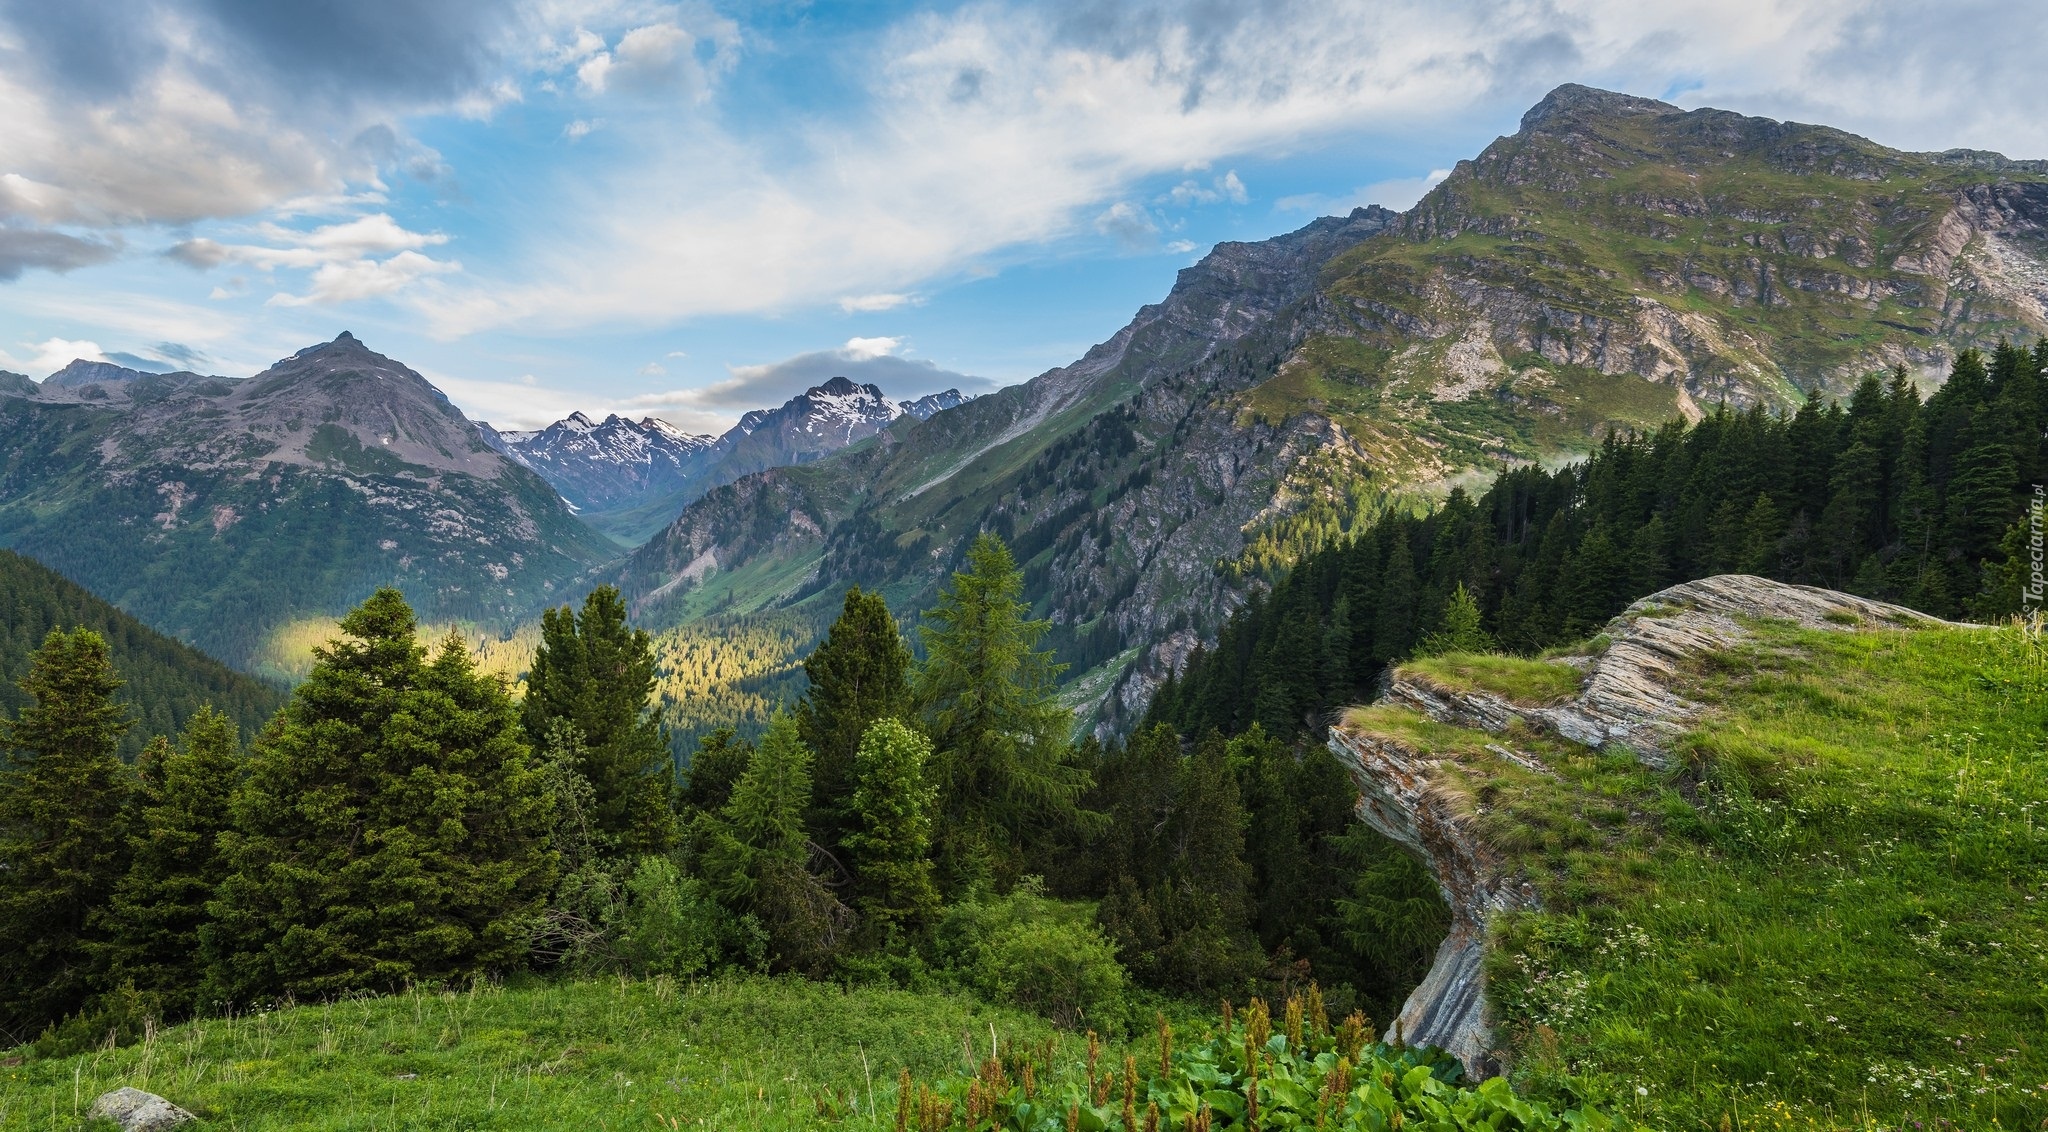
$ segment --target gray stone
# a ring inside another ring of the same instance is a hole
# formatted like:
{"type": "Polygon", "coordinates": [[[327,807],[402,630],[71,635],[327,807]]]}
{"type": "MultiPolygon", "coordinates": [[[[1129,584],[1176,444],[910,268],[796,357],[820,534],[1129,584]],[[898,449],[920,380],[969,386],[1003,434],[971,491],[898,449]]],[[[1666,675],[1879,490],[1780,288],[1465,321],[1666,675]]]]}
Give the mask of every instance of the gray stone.
{"type": "Polygon", "coordinates": [[[93,1104],[90,1115],[112,1119],[126,1132],[157,1132],[195,1121],[196,1117],[160,1096],[130,1087],[125,1087],[100,1095],[93,1104]]]}

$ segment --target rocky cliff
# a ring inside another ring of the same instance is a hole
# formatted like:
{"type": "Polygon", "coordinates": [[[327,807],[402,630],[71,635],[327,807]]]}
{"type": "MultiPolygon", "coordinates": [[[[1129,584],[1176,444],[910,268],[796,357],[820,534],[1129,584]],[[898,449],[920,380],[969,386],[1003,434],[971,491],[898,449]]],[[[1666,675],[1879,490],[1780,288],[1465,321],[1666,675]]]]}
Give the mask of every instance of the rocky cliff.
{"type": "Polygon", "coordinates": [[[1528,740],[1538,735],[1595,750],[1623,750],[1650,767],[1667,768],[1670,742],[1701,722],[1708,709],[1681,694],[1679,674],[1749,638],[1746,622],[1771,621],[1831,632],[1944,625],[1912,610],[1839,593],[1744,575],[1725,575],[1684,583],[1643,598],[1611,622],[1589,655],[1559,659],[1580,671],[1577,691],[1568,697],[1542,701],[1434,676],[1421,664],[1394,669],[1386,695],[1371,710],[1351,712],[1331,733],[1328,745],[1350,769],[1360,789],[1359,817],[1423,859],[1433,872],[1452,915],[1452,927],[1424,981],[1406,1000],[1395,1024],[1408,1042],[1443,1046],[1479,1075],[1497,1071],[1499,1055],[1486,1000],[1484,975],[1489,921],[1502,913],[1539,907],[1538,891],[1485,834],[1474,787],[1500,762],[1541,774],[1552,773],[1528,740]],[[1458,729],[1457,735],[1431,730],[1429,723],[1458,729]]]}

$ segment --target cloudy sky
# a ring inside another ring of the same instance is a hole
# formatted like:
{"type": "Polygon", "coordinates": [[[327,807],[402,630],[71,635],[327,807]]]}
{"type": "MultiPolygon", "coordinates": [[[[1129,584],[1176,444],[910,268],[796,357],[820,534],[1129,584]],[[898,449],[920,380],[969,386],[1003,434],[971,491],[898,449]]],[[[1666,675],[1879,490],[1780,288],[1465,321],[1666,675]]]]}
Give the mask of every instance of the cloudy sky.
{"type": "Polygon", "coordinates": [[[540,425],[574,410],[650,413],[708,431],[836,372],[879,383],[893,395],[1008,384],[1070,360],[1118,327],[1218,239],[1259,239],[1364,202],[1403,207],[1560,81],[1844,127],[1906,149],[1973,147],[2048,158],[2048,95],[2037,74],[2048,4],[1905,0],[1387,0],[1089,0],[928,5],[598,0],[0,0],[0,367],[41,377],[77,356],[242,376],[343,328],[427,374],[474,416],[507,426],[540,425]]]}

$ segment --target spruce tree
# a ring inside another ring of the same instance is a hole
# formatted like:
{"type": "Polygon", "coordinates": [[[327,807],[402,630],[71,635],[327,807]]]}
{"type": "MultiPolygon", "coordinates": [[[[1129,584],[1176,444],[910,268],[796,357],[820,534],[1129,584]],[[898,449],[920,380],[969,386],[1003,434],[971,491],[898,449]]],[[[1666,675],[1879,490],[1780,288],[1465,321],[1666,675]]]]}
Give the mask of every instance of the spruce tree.
{"type": "Polygon", "coordinates": [[[1048,624],[1027,619],[1020,574],[1006,545],[986,531],[970,546],[967,571],[955,573],[921,628],[928,658],[916,675],[915,691],[935,746],[935,784],[939,792],[938,858],[943,886],[954,893],[981,879],[1015,880],[1019,846],[1029,826],[1076,820],[1086,777],[1068,762],[1066,736],[1072,718],[1054,699],[1056,677],[1065,668],[1036,647],[1048,624]]]}
{"type": "Polygon", "coordinates": [[[554,883],[555,857],[547,843],[554,816],[540,774],[531,762],[518,711],[501,679],[480,673],[458,637],[451,635],[431,661],[416,640],[414,613],[397,591],[384,588],[341,620],[343,637],[315,650],[316,663],[285,709],[253,745],[247,777],[232,806],[234,831],[223,840],[228,869],[200,934],[211,961],[212,993],[228,1001],[247,1002],[288,994],[308,1000],[356,990],[389,990],[409,983],[451,981],[515,968],[525,959],[524,925],[554,883]]]}
{"type": "Polygon", "coordinates": [[[699,748],[689,762],[679,797],[681,809],[689,817],[716,812],[725,805],[752,758],[754,745],[737,738],[735,729],[729,726],[719,728],[699,738],[699,748]]]}
{"type": "Polygon", "coordinates": [[[849,825],[848,805],[854,788],[853,764],[869,727],[882,718],[908,716],[911,655],[880,593],[863,593],[856,585],[845,594],[842,613],[804,664],[810,687],[794,712],[800,735],[816,756],[812,826],[825,844],[837,844],[849,825]]]}
{"type": "Polygon", "coordinates": [[[187,725],[179,750],[161,745],[157,785],[137,809],[131,852],[134,861],[114,891],[105,919],[111,939],[104,950],[109,984],[132,984],[139,991],[154,993],[170,1010],[183,1014],[198,1009],[205,970],[200,954],[200,929],[208,920],[206,905],[227,873],[219,844],[230,823],[230,805],[242,764],[237,726],[209,705],[201,709],[187,725]]]}
{"type": "Polygon", "coordinates": [[[856,908],[863,920],[863,930],[871,941],[884,944],[900,933],[916,933],[931,922],[940,907],[930,862],[931,810],[936,796],[924,773],[932,750],[928,739],[894,718],[883,718],[870,726],[856,753],[851,810],[853,828],[845,840],[855,873],[856,908]]]}
{"type": "Polygon", "coordinates": [[[105,903],[126,867],[128,843],[124,807],[132,782],[116,751],[128,724],[125,708],[112,699],[121,682],[113,669],[106,640],[94,631],[50,631],[18,686],[30,701],[0,730],[8,758],[0,768],[0,957],[0,1033],[24,1042],[43,1026],[83,1006],[92,988],[93,914],[105,903]]]}
{"type": "Polygon", "coordinates": [[[753,916],[766,931],[774,962],[784,969],[821,971],[841,945],[852,918],[827,885],[808,868],[812,847],[804,824],[811,797],[811,753],[803,743],[792,715],[778,710],[722,810],[700,819],[699,843],[703,875],[717,899],[735,914],[753,916]]]}
{"type": "Polygon", "coordinates": [[[667,733],[658,711],[650,709],[655,681],[655,663],[650,635],[627,625],[625,603],[616,588],[607,585],[590,592],[578,613],[565,606],[542,613],[542,641],[531,663],[522,715],[530,744],[543,747],[556,720],[566,721],[581,731],[586,760],[580,770],[596,792],[596,824],[610,854],[626,859],[665,851],[675,844],[674,771],[667,733]]]}
{"type": "Polygon", "coordinates": [[[1493,651],[1495,643],[1482,627],[1481,614],[1477,603],[1463,583],[1459,582],[1444,605],[1442,629],[1427,636],[1417,648],[1416,656],[1435,656],[1453,652],[1476,653],[1493,651]]]}

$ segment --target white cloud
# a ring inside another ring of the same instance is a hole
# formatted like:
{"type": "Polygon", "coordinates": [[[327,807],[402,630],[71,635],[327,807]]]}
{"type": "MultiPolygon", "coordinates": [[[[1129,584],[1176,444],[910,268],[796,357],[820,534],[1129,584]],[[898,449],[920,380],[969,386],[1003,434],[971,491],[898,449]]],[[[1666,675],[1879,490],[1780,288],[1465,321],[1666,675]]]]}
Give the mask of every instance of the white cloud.
{"type": "Polygon", "coordinates": [[[850,359],[863,361],[894,354],[902,346],[902,339],[898,337],[879,337],[852,337],[844,344],[843,351],[850,359]]]}
{"type": "Polygon", "coordinates": [[[1094,219],[1094,227],[1100,233],[1114,238],[1127,249],[1134,250],[1148,246],[1159,231],[1156,224],[1145,209],[1128,201],[1117,201],[1094,219]]]}
{"type": "Polygon", "coordinates": [[[656,362],[650,362],[639,368],[638,373],[643,376],[662,376],[667,374],[667,368],[656,362]]]}
{"type": "MultiPolygon", "coordinates": [[[[865,87],[809,114],[733,122],[663,104],[633,126],[634,163],[593,184],[579,168],[541,198],[569,223],[517,226],[535,236],[510,259],[520,267],[431,298],[424,311],[444,337],[512,324],[535,330],[788,310],[854,296],[908,293],[1019,249],[1088,233],[1093,227],[1122,242],[1153,240],[1134,194],[1162,175],[1190,185],[1186,199],[1249,200],[1244,181],[1183,172],[1301,150],[1370,131],[1398,138],[1501,120],[1564,80],[1657,94],[1685,75],[1706,76],[1682,101],[1841,123],[1907,146],[1992,145],[2048,152],[2048,120],[2037,97],[1982,99],[1981,88],[2033,91],[2030,44],[2048,33],[2042,16],[1979,4],[1943,24],[1933,0],[1877,8],[1824,0],[1685,0],[1650,6],[1631,0],[1271,0],[1256,6],[1075,3],[978,3],[906,17],[874,38],[852,42],[844,71],[865,87]],[[1998,65],[1971,83],[1954,83],[1955,62],[1984,52],[1998,65]]],[[[1392,201],[1417,187],[1388,185],[1374,193],[1392,201]]]]}
{"type": "Polygon", "coordinates": [[[416,251],[405,251],[384,260],[358,259],[325,263],[313,272],[310,291],[302,295],[279,292],[269,300],[269,304],[288,307],[349,302],[389,295],[422,278],[460,270],[460,263],[435,260],[416,251]]]}
{"type": "Polygon", "coordinates": [[[1192,179],[1184,180],[1158,199],[1158,203],[1169,203],[1182,207],[1211,204],[1227,201],[1237,204],[1247,203],[1249,196],[1246,187],[1233,169],[1206,186],[1192,179]]]}
{"type": "Polygon", "coordinates": [[[96,342],[84,340],[69,340],[53,337],[39,343],[27,344],[33,352],[24,364],[32,376],[43,377],[55,372],[74,360],[103,361],[108,360],[103,350],[96,342]]]}
{"type": "Polygon", "coordinates": [[[563,136],[572,142],[578,141],[603,126],[603,118],[595,119],[579,119],[571,121],[563,128],[563,136]]]}
{"type": "Polygon", "coordinates": [[[916,295],[889,292],[855,296],[843,296],[837,300],[837,304],[844,313],[862,313],[883,312],[909,305],[917,305],[923,301],[916,295]]]}
{"type": "Polygon", "coordinates": [[[1184,254],[1195,250],[1200,246],[1192,241],[1184,239],[1177,239],[1167,244],[1164,250],[1173,254],[1184,254]]]}
{"type": "MultiPolygon", "coordinates": [[[[266,244],[225,244],[206,238],[195,238],[171,247],[166,255],[202,270],[228,263],[243,263],[268,272],[283,268],[311,270],[310,290],[302,296],[280,291],[268,303],[283,307],[338,303],[393,294],[415,280],[461,270],[458,263],[433,259],[418,250],[448,243],[446,234],[408,231],[388,215],[380,213],[305,231],[289,229],[268,222],[254,229],[266,244]]],[[[216,287],[216,298],[227,294],[216,287]]]]}

